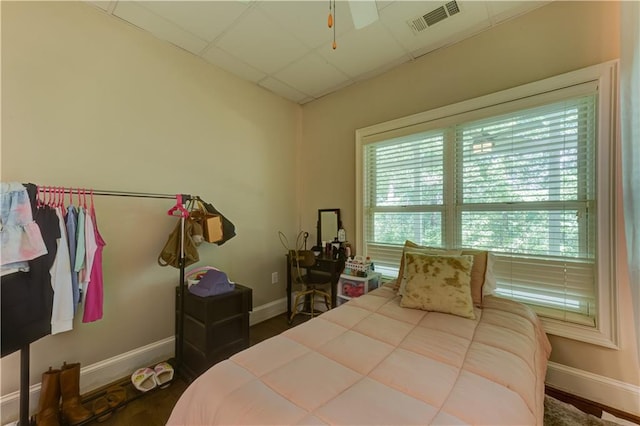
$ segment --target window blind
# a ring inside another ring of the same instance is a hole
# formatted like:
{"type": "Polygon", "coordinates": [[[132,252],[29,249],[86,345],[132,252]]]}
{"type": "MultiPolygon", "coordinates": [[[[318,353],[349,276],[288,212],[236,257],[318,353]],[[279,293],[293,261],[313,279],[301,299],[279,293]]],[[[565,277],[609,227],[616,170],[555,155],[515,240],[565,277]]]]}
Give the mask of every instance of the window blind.
{"type": "Polygon", "coordinates": [[[442,213],[444,209],[444,135],[442,131],[434,131],[405,136],[365,146],[365,179],[367,183],[365,190],[365,223],[368,255],[380,265],[393,267],[398,265],[402,246],[407,238],[424,244],[435,245],[442,245],[442,213]]]}
{"type": "Polygon", "coordinates": [[[369,151],[374,167],[370,176],[371,180],[376,185],[372,194],[376,197],[375,204],[381,206],[408,206],[441,205],[443,201],[443,191],[442,186],[444,170],[443,165],[443,136],[440,131],[434,134],[415,135],[411,137],[403,137],[385,144],[381,144],[369,151]]]}
{"type": "Polygon", "coordinates": [[[379,265],[397,267],[406,238],[422,245],[441,247],[469,247],[490,250],[496,254],[495,272],[499,294],[544,308],[544,315],[592,325],[595,317],[596,259],[596,217],[595,154],[597,94],[593,93],[536,107],[472,121],[460,120],[444,128],[369,143],[363,146],[364,196],[364,238],[367,254],[379,265]]]}
{"type": "Polygon", "coordinates": [[[500,294],[559,311],[553,315],[569,321],[564,312],[580,313],[589,323],[595,314],[595,222],[588,216],[595,213],[595,139],[596,95],[590,95],[505,115],[456,126],[456,197],[460,215],[460,246],[489,249],[499,255],[495,270],[500,294]]]}

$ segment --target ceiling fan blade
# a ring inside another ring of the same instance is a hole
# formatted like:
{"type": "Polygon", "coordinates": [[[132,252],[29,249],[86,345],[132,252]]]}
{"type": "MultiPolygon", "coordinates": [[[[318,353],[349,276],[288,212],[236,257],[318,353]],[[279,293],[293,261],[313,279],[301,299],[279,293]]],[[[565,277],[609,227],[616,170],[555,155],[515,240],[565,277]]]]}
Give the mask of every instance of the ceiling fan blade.
{"type": "Polygon", "coordinates": [[[376,2],[375,0],[349,0],[349,5],[354,25],[356,29],[361,29],[378,20],[378,12],[376,2]]]}

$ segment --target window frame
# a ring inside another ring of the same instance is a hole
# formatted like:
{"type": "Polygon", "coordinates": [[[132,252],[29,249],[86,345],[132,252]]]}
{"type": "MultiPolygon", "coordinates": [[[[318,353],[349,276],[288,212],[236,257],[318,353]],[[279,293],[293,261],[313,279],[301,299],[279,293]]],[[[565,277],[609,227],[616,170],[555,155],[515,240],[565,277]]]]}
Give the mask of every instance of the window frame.
{"type": "MultiPolygon", "coordinates": [[[[618,183],[616,171],[620,169],[617,151],[619,146],[618,117],[618,59],[542,80],[424,112],[359,129],[355,131],[356,205],[356,244],[363,251],[367,249],[364,243],[365,228],[364,207],[364,174],[363,157],[364,145],[369,143],[446,126],[453,121],[460,121],[462,116],[493,116],[535,105],[538,99],[544,98],[544,104],[553,102],[554,92],[562,89],[564,98],[574,87],[577,91],[584,84],[597,85],[598,94],[597,105],[598,115],[597,119],[596,170],[597,227],[596,322],[595,327],[545,317],[541,319],[547,333],[619,350],[619,319],[617,305],[618,292],[615,263],[617,247],[616,220],[618,183]]],[[[446,228],[443,232],[457,232],[446,228]]]]}

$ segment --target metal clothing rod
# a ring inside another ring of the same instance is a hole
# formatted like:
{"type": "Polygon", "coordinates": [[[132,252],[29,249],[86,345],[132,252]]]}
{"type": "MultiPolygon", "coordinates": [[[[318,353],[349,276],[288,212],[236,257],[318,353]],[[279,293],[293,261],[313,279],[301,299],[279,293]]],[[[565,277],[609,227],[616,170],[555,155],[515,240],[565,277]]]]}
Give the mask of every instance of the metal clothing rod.
{"type": "MultiPolygon", "coordinates": [[[[94,195],[111,196],[118,196],[129,197],[146,198],[169,199],[176,199],[176,194],[149,193],[143,192],[114,191],[112,190],[98,190],[87,188],[74,188],[50,186],[41,185],[37,185],[40,190],[48,191],[48,189],[61,191],[67,194],[75,194],[78,190],[87,192],[88,191],[92,191],[94,195]]],[[[184,199],[185,196],[190,197],[188,194],[182,194],[184,199]]]]}
{"type": "Polygon", "coordinates": [[[176,199],[176,194],[168,194],[146,193],[129,192],[119,191],[110,191],[92,190],[94,195],[113,196],[133,197],[142,198],[172,199],[176,199]]]}

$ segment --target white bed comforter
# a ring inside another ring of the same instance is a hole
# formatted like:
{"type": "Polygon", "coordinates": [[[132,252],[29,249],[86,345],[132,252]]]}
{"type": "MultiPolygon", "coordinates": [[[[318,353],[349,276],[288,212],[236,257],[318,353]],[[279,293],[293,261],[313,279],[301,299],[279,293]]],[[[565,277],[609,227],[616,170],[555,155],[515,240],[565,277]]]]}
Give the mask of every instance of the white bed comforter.
{"type": "Polygon", "coordinates": [[[535,314],[524,305],[495,297],[485,297],[484,309],[476,309],[476,321],[448,314],[401,308],[398,298],[388,285],[376,290],[250,348],[214,366],[193,382],[180,398],[168,421],[169,425],[248,424],[381,424],[388,425],[413,424],[456,425],[460,424],[509,425],[543,425],[544,381],[550,345],[535,314]]]}

